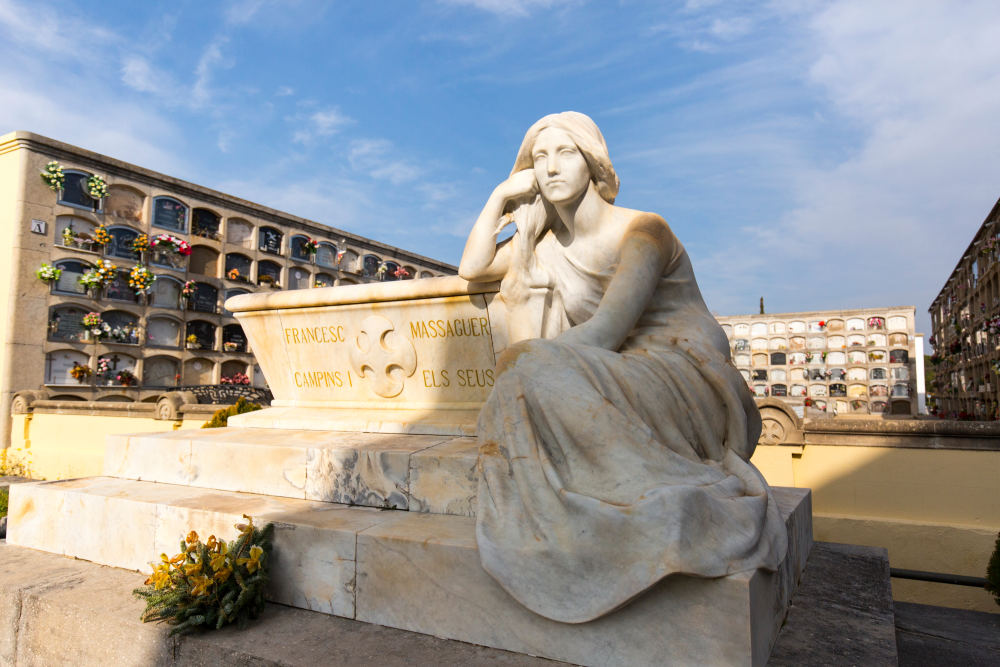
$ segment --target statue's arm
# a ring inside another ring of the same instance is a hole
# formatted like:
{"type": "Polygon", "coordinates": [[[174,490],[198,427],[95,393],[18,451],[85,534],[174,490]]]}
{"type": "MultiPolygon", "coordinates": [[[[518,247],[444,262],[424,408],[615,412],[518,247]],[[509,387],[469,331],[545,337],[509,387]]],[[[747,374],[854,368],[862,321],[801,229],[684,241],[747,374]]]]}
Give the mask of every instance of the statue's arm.
{"type": "Polygon", "coordinates": [[[617,351],[625,341],[646,308],[656,288],[663,271],[673,254],[676,240],[667,223],[659,216],[647,213],[637,216],[630,224],[621,242],[619,266],[597,310],[591,319],[560,334],[556,339],[564,342],[589,345],[617,351]]]}
{"type": "Polygon", "coordinates": [[[467,281],[491,281],[503,279],[510,264],[511,244],[497,244],[496,239],[500,232],[514,220],[511,216],[504,216],[503,212],[508,202],[525,197],[533,197],[537,191],[537,184],[532,170],[524,170],[513,175],[494,190],[477,220],[469,236],[459,267],[459,275],[467,281]]]}

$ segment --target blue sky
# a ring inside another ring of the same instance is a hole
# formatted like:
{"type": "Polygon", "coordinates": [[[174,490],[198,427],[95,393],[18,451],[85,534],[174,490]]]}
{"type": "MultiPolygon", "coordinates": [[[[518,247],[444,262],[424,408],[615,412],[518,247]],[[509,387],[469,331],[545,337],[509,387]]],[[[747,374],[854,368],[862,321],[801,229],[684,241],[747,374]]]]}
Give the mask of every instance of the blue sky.
{"type": "Polygon", "coordinates": [[[748,2],[608,2],[569,0],[415,0],[407,2],[332,2],[249,0],[230,2],[100,2],[0,0],[0,133],[26,129],[456,264],[468,230],[493,187],[507,177],[525,129],[543,114],[573,109],[594,117],[608,141],[622,184],[618,204],[663,214],[688,248],[709,307],[723,314],[753,313],[762,294],[769,312],[914,304],[920,329],[930,329],[925,311],[1000,193],[1000,3],[848,0],[748,2]]]}

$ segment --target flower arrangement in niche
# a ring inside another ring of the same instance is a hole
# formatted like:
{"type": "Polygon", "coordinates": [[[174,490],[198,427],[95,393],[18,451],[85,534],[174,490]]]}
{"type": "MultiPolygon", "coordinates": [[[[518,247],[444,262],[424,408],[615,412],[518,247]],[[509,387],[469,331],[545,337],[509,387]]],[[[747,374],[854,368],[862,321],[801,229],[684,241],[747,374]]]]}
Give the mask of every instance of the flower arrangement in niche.
{"type": "Polygon", "coordinates": [[[85,334],[97,342],[104,337],[112,334],[112,329],[108,323],[104,322],[100,314],[96,312],[90,312],[82,319],[82,323],[85,328],[85,334]]]}
{"type": "Polygon", "coordinates": [[[131,248],[134,252],[140,253],[149,249],[149,237],[145,234],[140,234],[132,241],[131,248]]]}
{"type": "Polygon", "coordinates": [[[379,278],[382,279],[388,270],[388,266],[386,262],[382,262],[376,271],[375,275],[379,278]]]}
{"type": "Polygon", "coordinates": [[[147,292],[154,284],[156,277],[150,270],[140,263],[131,270],[129,278],[129,284],[135,291],[137,295],[147,292]]]}
{"type": "Polygon", "coordinates": [[[183,256],[187,256],[191,255],[192,251],[190,244],[180,238],[167,234],[159,234],[152,239],[149,243],[150,249],[156,250],[173,252],[183,256]]]}
{"type": "Polygon", "coordinates": [[[137,383],[137,378],[129,369],[122,369],[116,374],[115,378],[122,386],[129,387],[137,383]]]}
{"type": "Polygon", "coordinates": [[[195,281],[193,280],[186,281],[181,290],[181,295],[186,298],[193,296],[195,292],[195,281]]]}
{"type": "Polygon", "coordinates": [[[55,161],[51,161],[45,166],[45,171],[41,172],[40,176],[48,185],[51,190],[55,191],[64,188],[65,178],[62,167],[55,161]]]}
{"type": "Polygon", "coordinates": [[[87,365],[82,365],[75,362],[73,367],[70,371],[70,375],[82,385],[93,373],[92,369],[87,365]]]}
{"type": "Polygon", "coordinates": [[[62,245],[67,246],[71,246],[75,243],[77,236],[73,228],[73,222],[71,220],[61,233],[62,239],[62,245]]]}
{"type": "Polygon", "coordinates": [[[99,378],[106,379],[111,373],[111,367],[109,359],[102,357],[98,360],[97,366],[96,373],[99,378]]]}
{"type": "Polygon", "coordinates": [[[238,268],[233,268],[227,273],[227,277],[231,280],[239,280],[241,277],[240,272],[238,268]]]}
{"type": "Polygon", "coordinates": [[[394,272],[394,276],[398,279],[402,279],[407,278],[410,274],[406,269],[400,266],[394,272]]]}
{"type": "Polygon", "coordinates": [[[275,289],[280,289],[280,282],[272,276],[267,274],[265,274],[260,276],[258,280],[259,284],[265,284],[275,289]]]}
{"type": "Polygon", "coordinates": [[[109,261],[98,259],[95,268],[94,268],[78,278],[78,281],[88,289],[94,289],[107,286],[115,280],[117,273],[117,267],[109,261]]]}
{"type": "Polygon", "coordinates": [[[198,337],[194,334],[190,334],[185,338],[187,349],[195,349],[199,347],[199,342],[198,337]]]}
{"type": "Polygon", "coordinates": [[[313,287],[316,288],[327,287],[330,285],[328,285],[324,282],[320,280],[317,280],[314,285],[313,287]]]}
{"type": "MultiPolygon", "coordinates": [[[[224,351],[229,352],[235,352],[239,346],[238,347],[238,343],[232,342],[224,342],[223,345],[224,351]]],[[[225,379],[223,377],[223,384],[226,384],[225,379]]]]}
{"type": "Polygon", "coordinates": [[[339,269],[339,267],[341,262],[344,256],[346,251],[345,250],[341,250],[337,252],[336,257],[336,261],[339,269]]]}
{"type": "Polygon", "coordinates": [[[237,372],[231,377],[224,376],[220,378],[220,383],[227,385],[250,385],[250,380],[248,376],[242,373],[237,372]]]}
{"type": "Polygon", "coordinates": [[[61,276],[62,271],[60,268],[52,266],[44,262],[41,267],[36,272],[37,277],[44,282],[49,283],[58,281],[61,276]]]}
{"type": "Polygon", "coordinates": [[[252,517],[245,515],[247,524],[236,524],[239,534],[230,544],[211,535],[204,544],[195,531],[190,532],[180,544],[181,552],[172,558],[163,553],[159,564],[151,564],[153,571],[143,587],[132,592],[136,597],[145,600],[147,606],[141,616],[142,622],[163,621],[174,626],[169,635],[176,635],[196,628],[221,629],[225,624],[236,623],[242,631],[250,619],[258,617],[265,605],[264,590],[268,582],[268,560],[271,553],[274,525],[270,522],[262,528],[254,527],[252,517]]]}
{"type": "Polygon", "coordinates": [[[311,238],[307,238],[307,240],[303,242],[301,248],[311,255],[315,255],[318,251],[319,242],[316,240],[311,238]]]}
{"type": "Polygon", "coordinates": [[[108,187],[105,181],[101,176],[93,175],[88,178],[86,183],[88,194],[93,198],[98,200],[102,199],[107,195],[108,187]]]}
{"type": "Polygon", "coordinates": [[[105,225],[98,226],[94,233],[94,242],[99,245],[104,246],[112,242],[112,238],[110,233],[105,225]]]}

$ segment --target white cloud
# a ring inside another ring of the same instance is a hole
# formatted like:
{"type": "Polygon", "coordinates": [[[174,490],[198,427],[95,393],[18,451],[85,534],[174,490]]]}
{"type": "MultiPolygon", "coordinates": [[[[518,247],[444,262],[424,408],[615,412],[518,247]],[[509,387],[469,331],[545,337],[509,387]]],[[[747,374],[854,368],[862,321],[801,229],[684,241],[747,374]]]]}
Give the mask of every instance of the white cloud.
{"type": "Polygon", "coordinates": [[[172,90],[172,85],[168,83],[168,78],[162,73],[154,70],[146,58],[135,55],[126,55],[122,61],[122,81],[132,89],[142,92],[149,92],[159,94],[172,90]]]}
{"type": "Polygon", "coordinates": [[[290,87],[286,86],[280,86],[276,94],[279,96],[288,96],[294,94],[294,89],[290,87]]]}
{"type": "Polygon", "coordinates": [[[290,122],[299,123],[300,127],[293,132],[293,141],[306,145],[312,144],[319,137],[329,137],[341,131],[345,126],[355,123],[355,120],[341,113],[338,107],[333,107],[328,109],[315,112],[304,119],[300,116],[293,116],[286,119],[290,122]]]}
{"type": "Polygon", "coordinates": [[[438,0],[444,4],[448,4],[473,7],[502,16],[528,16],[533,8],[546,9],[551,7],[570,3],[576,0],[438,0]]]}
{"type": "Polygon", "coordinates": [[[192,89],[192,97],[196,106],[204,106],[210,103],[212,96],[209,86],[215,67],[232,67],[232,62],[225,59],[222,54],[221,47],[229,40],[223,37],[218,37],[207,46],[200,59],[195,71],[196,79],[192,89]]]}
{"type": "Polygon", "coordinates": [[[389,155],[392,151],[392,143],[387,140],[381,139],[376,140],[362,139],[351,142],[348,158],[352,168],[357,171],[368,173],[373,178],[380,180],[388,180],[395,185],[415,180],[421,175],[421,170],[403,160],[394,159],[389,155]]]}

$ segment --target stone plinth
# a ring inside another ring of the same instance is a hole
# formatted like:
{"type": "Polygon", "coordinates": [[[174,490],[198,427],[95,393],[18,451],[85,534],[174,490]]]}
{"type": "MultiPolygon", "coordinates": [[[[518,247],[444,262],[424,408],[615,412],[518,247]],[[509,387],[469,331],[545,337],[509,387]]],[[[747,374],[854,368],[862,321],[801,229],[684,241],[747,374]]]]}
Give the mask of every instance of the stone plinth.
{"type": "MultiPolygon", "coordinates": [[[[713,580],[674,575],[629,605],[598,620],[578,625],[557,623],[535,615],[513,600],[481,567],[475,541],[475,518],[466,516],[383,510],[323,502],[106,477],[18,485],[11,489],[9,543],[123,568],[148,570],[148,562],[162,552],[174,553],[187,530],[228,537],[244,512],[277,524],[270,594],[280,603],[399,628],[586,665],[764,665],[812,544],[809,490],[774,488],[789,535],[789,553],[778,573],[746,572],[713,580]]],[[[434,445],[410,455],[410,477],[421,478],[430,495],[420,501],[421,507],[469,507],[448,480],[460,477],[469,457],[468,442],[452,440],[439,445],[445,455],[434,461],[434,445]]]]}

